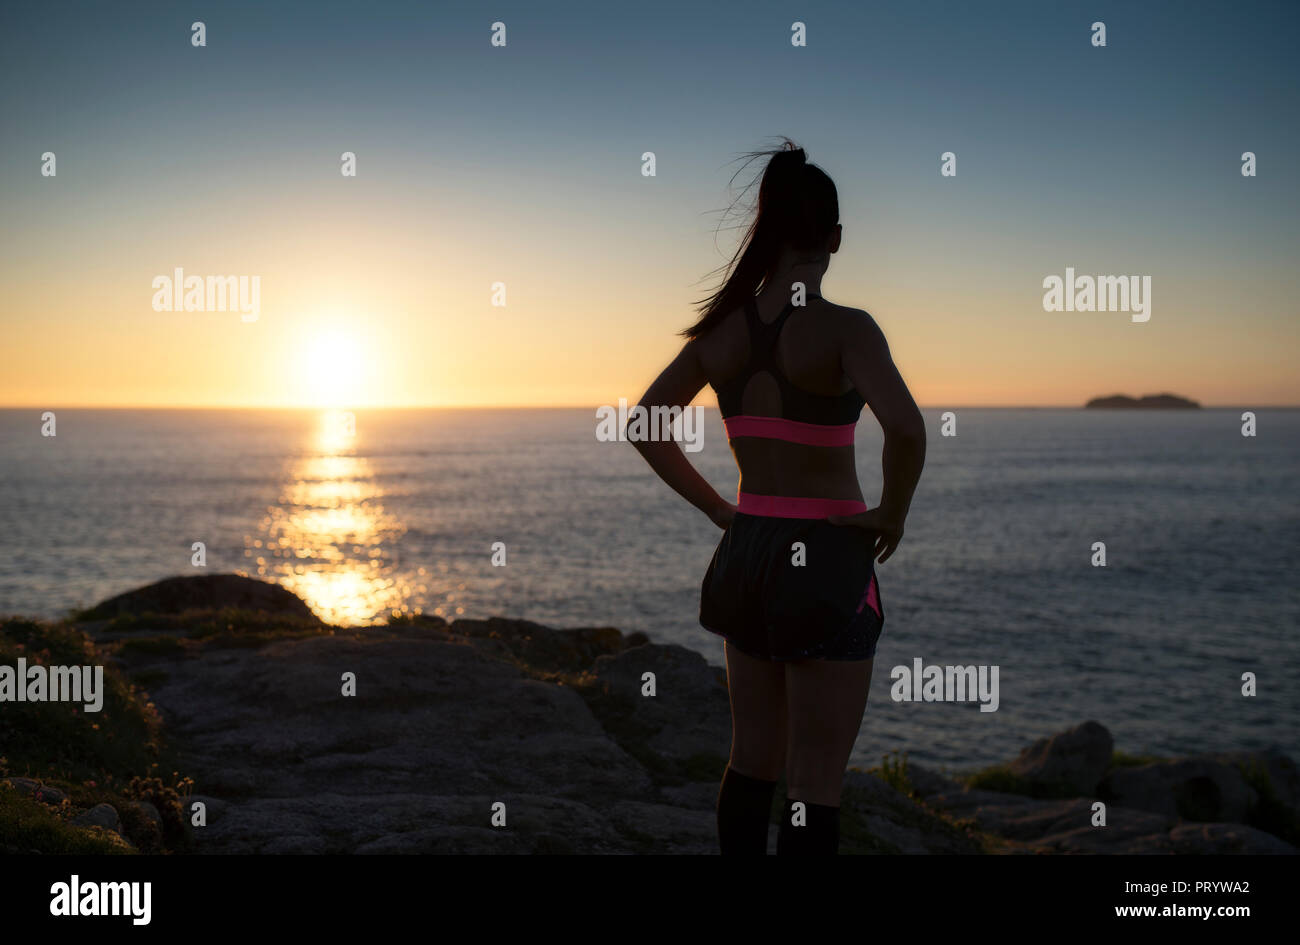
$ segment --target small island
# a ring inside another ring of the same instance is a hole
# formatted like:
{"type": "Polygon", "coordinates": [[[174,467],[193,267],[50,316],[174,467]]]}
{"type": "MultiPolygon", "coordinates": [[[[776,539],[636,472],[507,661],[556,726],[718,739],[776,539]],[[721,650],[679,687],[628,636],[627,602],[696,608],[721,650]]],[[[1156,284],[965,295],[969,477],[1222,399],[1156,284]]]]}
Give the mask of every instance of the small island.
{"type": "Polygon", "coordinates": [[[1134,398],[1126,395],[1115,395],[1094,398],[1086,403],[1085,408],[1119,408],[1200,409],[1201,405],[1195,401],[1172,394],[1165,393],[1134,398]]]}

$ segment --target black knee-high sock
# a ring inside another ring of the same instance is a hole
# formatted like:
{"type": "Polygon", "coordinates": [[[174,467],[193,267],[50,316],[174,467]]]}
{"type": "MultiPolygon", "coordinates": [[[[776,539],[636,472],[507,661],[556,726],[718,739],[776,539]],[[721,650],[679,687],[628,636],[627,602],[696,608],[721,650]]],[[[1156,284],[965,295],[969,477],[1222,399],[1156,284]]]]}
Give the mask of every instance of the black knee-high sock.
{"type": "Polygon", "coordinates": [[[787,798],[779,828],[777,852],[780,856],[834,855],[838,854],[839,830],[839,807],[804,802],[805,809],[802,826],[793,824],[795,799],[787,798]]]}
{"type": "Polygon", "coordinates": [[[776,782],[757,779],[740,773],[728,766],[722,779],[717,802],[717,820],[721,854],[766,854],[771,807],[776,782]]]}

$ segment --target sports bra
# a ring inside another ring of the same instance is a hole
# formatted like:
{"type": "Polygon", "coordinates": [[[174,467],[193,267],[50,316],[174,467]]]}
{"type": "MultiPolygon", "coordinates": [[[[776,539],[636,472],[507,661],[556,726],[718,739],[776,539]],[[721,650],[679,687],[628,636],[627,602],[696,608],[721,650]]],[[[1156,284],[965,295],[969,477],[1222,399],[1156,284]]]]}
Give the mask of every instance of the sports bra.
{"type": "MultiPolygon", "coordinates": [[[[865,402],[855,388],[840,395],[819,395],[795,387],[775,363],[775,349],[783,326],[794,309],[793,301],[788,303],[777,318],[767,325],[760,320],[755,299],[750,299],[744,307],[749,337],[750,352],[748,365],[739,374],[714,388],[729,441],[738,437],[764,438],[815,446],[844,446],[853,444],[856,424],[865,402]],[[778,385],[782,416],[777,417],[741,414],[743,393],[749,381],[762,371],[770,374],[778,385]]],[[[822,298],[810,293],[806,298],[822,298]]]]}

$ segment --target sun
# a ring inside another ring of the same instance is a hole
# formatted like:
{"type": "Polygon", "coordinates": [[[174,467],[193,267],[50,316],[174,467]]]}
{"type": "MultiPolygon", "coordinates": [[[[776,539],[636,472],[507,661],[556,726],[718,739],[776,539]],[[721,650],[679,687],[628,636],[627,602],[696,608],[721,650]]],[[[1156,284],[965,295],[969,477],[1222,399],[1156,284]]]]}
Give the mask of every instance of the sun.
{"type": "Polygon", "coordinates": [[[355,334],[342,330],[324,330],[311,335],[301,347],[298,362],[298,398],[307,405],[323,407],[341,407],[355,405],[361,392],[363,371],[365,364],[364,352],[355,334]]]}

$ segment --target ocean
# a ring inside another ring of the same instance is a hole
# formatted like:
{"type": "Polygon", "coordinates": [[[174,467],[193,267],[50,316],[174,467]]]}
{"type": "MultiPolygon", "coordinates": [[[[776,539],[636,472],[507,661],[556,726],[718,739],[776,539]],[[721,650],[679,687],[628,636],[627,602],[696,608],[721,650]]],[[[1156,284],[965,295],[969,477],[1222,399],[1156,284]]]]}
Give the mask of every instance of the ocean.
{"type": "MultiPolygon", "coordinates": [[[[901,548],[877,573],[887,617],[854,764],[871,765],[897,750],[919,763],[958,771],[1006,760],[1038,737],[1092,718],[1109,727],[1120,751],[1156,755],[1277,747],[1299,758],[1300,505],[1295,494],[1300,457],[1300,410],[1257,409],[1258,436],[1241,436],[1241,410],[1093,411],[1078,409],[955,409],[957,436],[940,436],[940,408],[930,408],[929,454],[901,548]],[[977,703],[897,702],[890,699],[891,668],[928,664],[998,666],[998,711],[980,712],[977,703]],[[1095,542],[1105,542],[1106,567],[1092,566],[1095,542]],[[1242,696],[1245,673],[1255,674],[1257,695],[1242,696]]],[[[563,627],[609,625],[686,646],[721,665],[721,643],[697,625],[699,583],[721,532],[659,481],[629,444],[597,440],[594,409],[356,410],[354,436],[340,435],[338,415],[312,410],[57,410],[57,437],[41,436],[41,409],[0,410],[0,612],[51,618],[165,576],[194,573],[192,543],[205,543],[207,573],[234,571],[283,583],[327,620],[358,626],[382,621],[394,609],[471,617],[505,615],[563,627]],[[506,566],[491,563],[496,542],[504,543],[506,566]]],[[[736,473],[717,411],[708,409],[702,451],[688,455],[723,495],[734,498],[736,473]]],[[[880,431],[865,413],[857,437],[859,473],[869,502],[880,494],[880,431]]]]}

